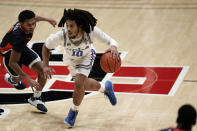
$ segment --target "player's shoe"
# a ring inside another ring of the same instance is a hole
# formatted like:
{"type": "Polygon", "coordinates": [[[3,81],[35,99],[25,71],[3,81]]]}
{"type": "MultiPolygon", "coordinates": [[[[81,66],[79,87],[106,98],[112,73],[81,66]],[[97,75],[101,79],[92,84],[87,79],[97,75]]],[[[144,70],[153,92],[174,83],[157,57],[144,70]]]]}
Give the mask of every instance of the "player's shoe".
{"type": "Polygon", "coordinates": [[[0,108],[0,114],[4,112],[4,111],[5,110],[0,108]]]}
{"type": "Polygon", "coordinates": [[[10,76],[7,72],[4,77],[5,81],[11,85],[15,88],[19,90],[25,89],[26,87],[26,86],[22,81],[16,82],[11,81],[11,74],[10,76]]]}
{"type": "Polygon", "coordinates": [[[68,128],[72,128],[74,126],[76,118],[78,114],[78,111],[73,111],[75,110],[70,109],[68,114],[64,121],[65,125],[66,124],[68,128]]]}
{"type": "Polygon", "coordinates": [[[111,81],[106,81],[105,84],[105,88],[106,88],[104,92],[104,96],[105,94],[107,96],[109,100],[112,105],[116,105],[117,103],[117,99],[114,92],[113,87],[113,85],[111,81]]]}
{"type": "Polygon", "coordinates": [[[48,111],[46,107],[45,108],[43,101],[42,103],[41,97],[35,98],[37,97],[32,97],[28,99],[28,101],[30,104],[34,106],[39,110],[43,112],[47,112],[48,111]]]}

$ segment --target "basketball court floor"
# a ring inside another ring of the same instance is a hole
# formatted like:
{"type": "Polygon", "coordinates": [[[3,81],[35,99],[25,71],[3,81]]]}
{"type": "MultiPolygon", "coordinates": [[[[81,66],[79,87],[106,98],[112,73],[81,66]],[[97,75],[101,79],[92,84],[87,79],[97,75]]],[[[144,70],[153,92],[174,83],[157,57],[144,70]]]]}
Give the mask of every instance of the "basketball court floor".
{"type": "MultiPolygon", "coordinates": [[[[93,91],[86,91],[86,95],[80,107],[79,114],[76,121],[75,127],[68,130],[78,131],[155,131],[172,126],[176,126],[176,120],[178,108],[184,104],[191,104],[197,109],[197,72],[196,68],[197,64],[196,60],[197,38],[197,2],[193,0],[104,0],[100,1],[94,0],[41,0],[0,0],[0,36],[1,40],[4,35],[17,20],[19,12],[26,9],[32,10],[38,15],[55,19],[59,22],[60,18],[62,17],[64,8],[75,8],[84,9],[92,12],[98,20],[97,26],[117,41],[119,42],[119,49],[122,60],[122,64],[120,70],[113,74],[101,72],[99,65],[99,58],[108,46],[102,43],[95,43],[94,45],[97,51],[97,56],[94,67],[90,76],[100,81],[105,81],[109,79],[114,82],[114,89],[118,98],[118,102],[116,106],[112,106],[103,94],[93,91]]],[[[63,64],[61,59],[62,55],[57,49],[53,53],[50,64],[56,71],[52,79],[48,81],[44,88],[43,98],[48,109],[46,114],[41,113],[27,103],[27,99],[33,94],[30,88],[23,90],[17,90],[8,85],[3,79],[5,72],[0,64],[0,106],[5,109],[5,113],[0,116],[0,131],[62,131],[67,130],[63,122],[72,104],[73,81],[72,81],[67,67],[63,64]]],[[[44,41],[49,35],[60,30],[58,27],[54,28],[49,24],[45,22],[38,22],[35,30],[34,35],[29,45],[39,52],[44,41]]],[[[24,68],[25,72],[29,74],[32,78],[36,79],[36,74],[27,68],[24,68]]],[[[193,131],[197,130],[197,126],[193,126],[193,131]]]]}

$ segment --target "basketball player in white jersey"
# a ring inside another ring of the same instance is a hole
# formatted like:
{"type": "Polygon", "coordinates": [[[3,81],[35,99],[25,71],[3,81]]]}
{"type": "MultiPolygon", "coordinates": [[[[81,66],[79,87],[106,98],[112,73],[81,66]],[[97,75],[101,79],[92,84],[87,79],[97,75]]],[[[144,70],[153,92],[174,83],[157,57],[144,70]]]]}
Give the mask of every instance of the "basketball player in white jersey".
{"type": "Polygon", "coordinates": [[[109,36],[100,30],[96,25],[96,20],[93,15],[89,12],[84,10],[74,9],[75,10],[70,9],[66,10],[65,8],[64,14],[58,26],[62,28],[66,22],[66,29],[60,31],[55,34],[51,34],[46,40],[42,50],[43,63],[47,66],[49,66],[50,49],[54,49],[56,47],[60,45],[64,50],[63,57],[63,62],[68,65],[68,68],[71,74],[74,79],[74,84],[75,84],[73,96],[73,104],[67,116],[64,121],[69,127],[73,127],[79,110],[79,106],[83,99],[86,90],[98,90],[106,95],[109,99],[112,105],[116,105],[117,99],[114,93],[113,89],[113,85],[111,81],[107,81],[104,85],[91,78],[87,78],[90,72],[93,65],[96,53],[94,48],[93,44],[95,40],[99,40],[109,45],[111,47],[106,51],[111,51],[111,57],[115,58],[119,55],[117,49],[118,43],[109,36]]]}

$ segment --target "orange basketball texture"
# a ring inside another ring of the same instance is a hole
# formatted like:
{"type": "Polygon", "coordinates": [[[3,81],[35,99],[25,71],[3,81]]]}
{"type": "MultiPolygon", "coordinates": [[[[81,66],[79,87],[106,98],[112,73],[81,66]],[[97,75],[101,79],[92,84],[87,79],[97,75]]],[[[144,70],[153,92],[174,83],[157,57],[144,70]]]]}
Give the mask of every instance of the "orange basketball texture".
{"type": "Polygon", "coordinates": [[[111,56],[110,58],[111,52],[107,52],[105,53],[101,56],[100,63],[100,65],[103,71],[108,73],[112,73],[118,71],[121,65],[121,60],[119,54],[114,60],[111,56]]]}

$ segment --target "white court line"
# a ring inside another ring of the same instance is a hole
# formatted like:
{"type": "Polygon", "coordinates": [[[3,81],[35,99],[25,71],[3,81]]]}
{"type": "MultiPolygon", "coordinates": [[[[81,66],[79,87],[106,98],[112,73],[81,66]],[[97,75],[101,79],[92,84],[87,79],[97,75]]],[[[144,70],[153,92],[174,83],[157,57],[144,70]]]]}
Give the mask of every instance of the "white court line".
{"type": "Polygon", "coordinates": [[[121,83],[128,84],[135,84],[140,85],[144,84],[144,83],[146,79],[146,77],[123,77],[125,76],[122,77],[118,76],[120,77],[115,76],[114,75],[111,79],[114,84],[123,84],[121,83]],[[118,79],[127,79],[127,81],[121,82],[122,81],[117,82],[119,81],[113,82],[118,79]],[[138,80],[136,82],[132,80],[138,80]]]}
{"type": "Polygon", "coordinates": [[[139,65],[135,64],[137,65],[121,65],[121,67],[162,67],[160,68],[165,67],[173,68],[174,66],[174,68],[183,67],[187,67],[187,66],[173,65],[139,65]]]}
{"type": "Polygon", "coordinates": [[[183,66],[183,68],[178,77],[176,81],[170,91],[168,95],[170,96],[174,96],[175,92],[177,91],[180,86],[180,85],[184,78],[189,69],[189,66],[183,66]]]}

